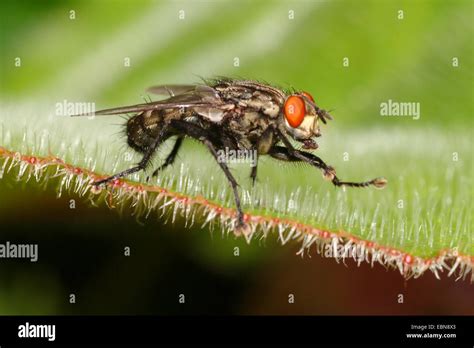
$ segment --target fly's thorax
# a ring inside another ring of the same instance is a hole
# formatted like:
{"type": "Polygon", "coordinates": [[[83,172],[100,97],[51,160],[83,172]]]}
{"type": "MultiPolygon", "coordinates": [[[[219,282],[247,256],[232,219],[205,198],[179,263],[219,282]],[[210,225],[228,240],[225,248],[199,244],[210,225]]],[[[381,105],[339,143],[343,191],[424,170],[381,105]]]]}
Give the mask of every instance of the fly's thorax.
{"type": "Polygon", "coordinates": [[[261,108],[262,112],[266,115],[272,118],[277,118],[280,112],[280,108],[278,104],[273,101],[268,101],[263,103],[262,102],[261,108]]]}
{"type": "Polygon", "coordinates": [[[270,98],[266,98],[262,96],[258,96],[248,100],[241,101],[239,106],[250,109],[259,111],[265,115],[271,118],[277,118],[280,112],[280,106],[275,101],[270,98]]]}
{"type": "Polygon", "coordinates": [[[235,114],[229,119],[228,123],[228,127],[229,131],[243,135],[250,136],[253,134],[257,135],[261,135],[267,128],[269,124],[269,119],[258,112],[252,111],[240,112],[242,113],[235,114]]]}
{"type": "Polygon", "coordinates": [[[272,122],[272,120],[261,113],[254,111],[248,111],[245,112],[233,113],[228,116],[220,126],[227,134],[231,134],[233,138],[238,141],[239,147],[247,149],[254,149],[258,147],[258,144],[264,133],[269,127],[272,122]]]}
{"type": "Polygon", "coordinates": [[[283,100],[282,97],[282,92],[272,87],[262,84],[250,81],[234,81],[234,82],[216,86],[216,89],[224,100],[233,102],[236,108],[248,111],[255,111],[271,118],[277,118],[280,112],[280,106],[283,100]]]}

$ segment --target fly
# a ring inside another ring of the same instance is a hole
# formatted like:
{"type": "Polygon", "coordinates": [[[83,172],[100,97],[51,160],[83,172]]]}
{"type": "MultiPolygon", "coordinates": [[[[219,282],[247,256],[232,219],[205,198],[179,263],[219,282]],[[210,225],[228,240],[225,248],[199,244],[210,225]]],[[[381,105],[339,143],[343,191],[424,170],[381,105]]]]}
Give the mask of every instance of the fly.
{"type": "MultiPolygon", "coordinates": [[[[162,170],[173,163],[185,137],[193,138],[204,144],[220,166],[232,188],[237,211],[237,229],[245,226],[243,213],[237,183],[226,162],[221,160],[218,154],[223,151],[233,150],[235,153],[254,152],[257,158],[251,169],[250,176],[254,185],[257,174],[258,156],[268,155],[278,160],[290,162],[305,162],[321,170],[324,178],[337,186],[361,187],[374,186],[382,189],[388,181],[384,177],[362,182],[341,181],[337,176],[335,169],[325,163],[322,159],[310,152],[303,150],[314,150],[318,147],[315,138],[321,136],[319,121],[325,124],[332,118],[328,112],[318,107],[310,94],[303,91],[287,91],[256,81],[219,78],[205,81],[201,84],[187,85],[167,85],[155,86],[148,89],[150,93],[167,96],[164,100],[97,111],[94,115],[134,114],[126,123],[127,142],[129,146],[143,155],[139,164],[100,181],[94,182],[95,186],[104,185],[114,180],[145,169],[158,148],[170,137],[177,136],[174,146],[162,165],[153,172],[151,176],[156,176],[162,170]],[[290,139],[302,144],[302,150],[296,149],[290,139]]],[[[89,113],[75,116],[91,116],[89,113]]]]}

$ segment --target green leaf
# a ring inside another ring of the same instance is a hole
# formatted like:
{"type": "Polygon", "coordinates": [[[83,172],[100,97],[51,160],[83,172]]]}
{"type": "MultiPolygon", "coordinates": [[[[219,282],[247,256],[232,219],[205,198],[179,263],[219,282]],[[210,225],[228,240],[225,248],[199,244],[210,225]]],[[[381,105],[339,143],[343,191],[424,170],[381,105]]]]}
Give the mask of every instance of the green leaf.
{"type": "MultiPolygon", "coordinates": [[[[231,192],[218,167],[200,144],[187,141],[176,164],[149,184],[145,183],[146,172],[134,175],[110,189],[95,193],[90,184],[91,180],[123,170],[139,160],[139,156],[126,146],[122,119],[115,117],[87,119],[61,116],[60,108],[69,103],[94,103],[99,108],[138,103],[145,88],[152,84],[194,82],[201,76],[227,75],[261,79],[310,91],[323,108],[334,108],[335,120],[323,127],[317,155],[336,168],[340,179],[363,180],[383,175],[389,181],[386,189],[334,189],[314,168],[280,163],[268,158],[261,159],[256,188],[250,186],[248,165],[234,165],[251,230],[245,237],[249,242],[261,235],[273,235],[283,243],[294,239],[302,242],[301,254],[317,251],[338,260],[348,258],[394,266],[406,277],[419,276],[427,270],[473,279],[474,247],[472,232],[472,101],[472,22],[469,16],[470,2],[458,1],[449,6],[435,0],[404,5],[405,19],[397,19],[397,3],[366,1],[369,12],[350,1],[326,2],[243,2],[238,6],[229,2],[163,2],[141,1],[134,8],[119,0],[116,12],[110,14],[107,6],[80,3],[65,8],[60,4],[22,28],[17,40],[3,40],[1,99],[0,176],[6,182],[29,181],[66,194],[88,197],[98,204],[106,204],[140,216],[157,214],[181,224],[196,223],[233,233],[235,212],[231,192]],[[421,104],[421,117],[380,117],[380,103],[390,100],[421,104]],[[445,33],[446,26],[460,34],[454,37],[445,33]],[[76,11],[76,20],[68,19],[70,7],[76,11]],[[349,67],[343,67],[343,57],[349,57],[349,67]],[[179,19],[180,10],[185,10],[185,20],[179,19]],[[458,58],[459,66],[453,66],[453,57],[458,58]],[[16,58],[21,58],[21,66],[15,66],[16,58]],[[287,17],[294,10],[294,20],[287,17]],[[49,35],[52,40],[40,40],[49,35]]],[[[165,144],[154,161],[155,167],[171,149],[171,144],[165,144]]],[[[2,27],[2,37],[6,37],[19,26],[14,22],[2,27]]],[[[26,194],[18,184],[18,194],[26,194]]],[[[18,18],[25,9],[17,8],[18,18]]]]}

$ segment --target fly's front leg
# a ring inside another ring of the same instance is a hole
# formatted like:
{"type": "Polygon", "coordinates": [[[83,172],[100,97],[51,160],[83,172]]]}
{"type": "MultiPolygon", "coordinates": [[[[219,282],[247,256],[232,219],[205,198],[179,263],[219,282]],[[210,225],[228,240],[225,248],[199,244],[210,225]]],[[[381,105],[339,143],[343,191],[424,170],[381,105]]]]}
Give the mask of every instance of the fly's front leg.
{"type": "Polygon", "coordinates": [[[305,162],[310,164],[320,169],[325,173],[331,171],[332,167],[328,166],[318,157],[312,154],[303,152],[304,151],[296,150],[292,151],[286,147],[280,146],[275,146],[269,150],[269,155],[272,157],[279,160],[291,162],[305,162]]]}
{"type": "Polygon", "coordinates": [[[319,157],[312,154],[295,149],[291,143],[284,135],[281,131],[277,129],[276,132],[278,137],[283,143],[285,147],[276,146],[270,150],[273,153],[272,157],[278,158],[273,155],[279,155],[274,152],[278,152],[283,159],[289,161],[301,161],[306,162],[322,170],[325,179],[331,180],[336,177],[334,168],[328,165],[321,159],[319,157]]]}
{"type": "Polygon", "coordinates": [[[298,150],[294,148],[289,140],[278,130],[278,135],[286,147],[274,146],[269,153],[272,157],[283,160],[290,161],[300,161],[308,163],[322,170],[325,179],[331,181],[336,186],[365,187],[373,185],[378,188],[382,188],[387,184],[387,180],[383,178],[376,178],[369,181],[361,182],[356,182],[342,181],[336,176],[336,172],[334,168],[328,165],[321,159],[313,154],[298,150]]]}
{"type": "Polygon", "coordinates": [[[158,147],[164,140],[166,132],[166,127],[163,127],[162,129],[153,142],[147,149],[143,157],[140,161],[136,166],[123,171],[116,174],[107,178],[93,183],[93,185],[98,186],[123,177],[139,171],[144,170],[149,163],[154,153],[158,147]]]}

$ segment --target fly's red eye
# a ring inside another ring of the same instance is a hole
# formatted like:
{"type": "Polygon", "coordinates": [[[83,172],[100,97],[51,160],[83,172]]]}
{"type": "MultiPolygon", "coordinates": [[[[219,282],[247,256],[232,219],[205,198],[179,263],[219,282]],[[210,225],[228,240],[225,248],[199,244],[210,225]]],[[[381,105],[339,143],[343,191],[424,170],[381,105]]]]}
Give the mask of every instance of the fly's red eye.
{"type": "Polygon", "coordinates": [[[284,113],[287,120],[291,127],[296,128],[302,123],[306,113],[305,103],[302,97],[298,96],[290,96],[286,101],[284,107],[284,113]]]}
{"type": "Polygon", "coordinates": [[[314,99],[311,94],[310,94],[307,92],[302,92],[301,94],[307,98],[314,103],[315,103],[314,99]]]}

